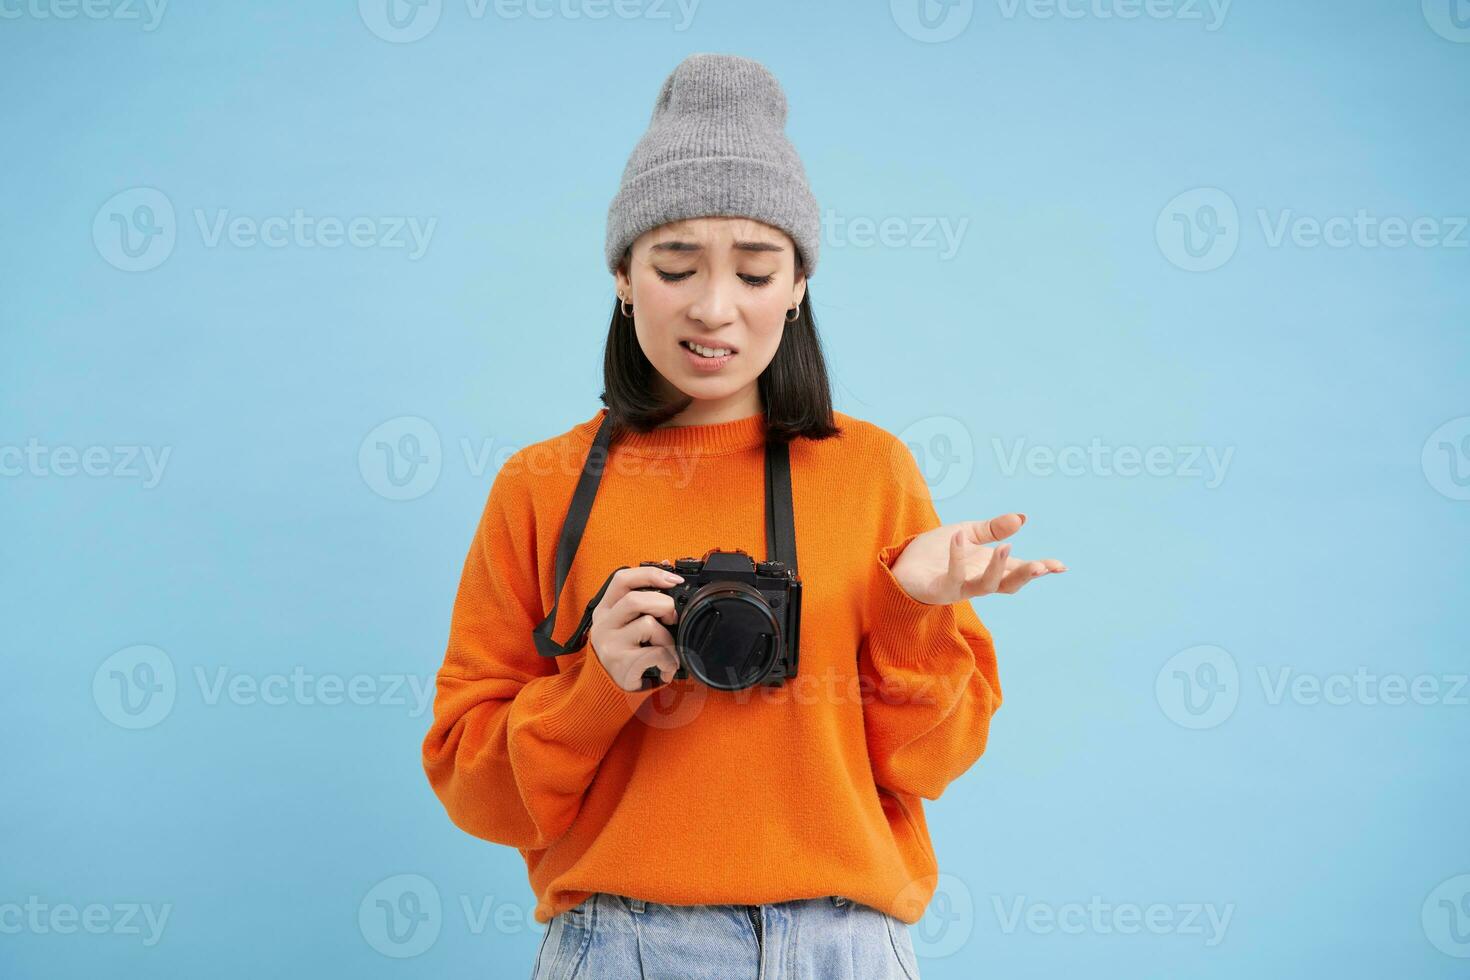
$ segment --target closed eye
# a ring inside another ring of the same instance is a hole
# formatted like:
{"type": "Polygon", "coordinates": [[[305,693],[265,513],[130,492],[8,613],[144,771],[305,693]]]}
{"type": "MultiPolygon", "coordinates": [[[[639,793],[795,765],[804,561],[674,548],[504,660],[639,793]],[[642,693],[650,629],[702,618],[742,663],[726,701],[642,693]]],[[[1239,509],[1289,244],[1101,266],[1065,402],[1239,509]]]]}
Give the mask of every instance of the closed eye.
{"type": "MultiPolygon", "coordinates": [[[[767,285],[773,281],[774,274],[763,276],[748,276],[741,273],[740,278],[744,284],[753,288],[757,288],[767,285]]],[[[661,270],[655,270],[660,278],[666,282],[679,282],[693,275],[692,271],[674,274],[665,272],[661,270]]]]}

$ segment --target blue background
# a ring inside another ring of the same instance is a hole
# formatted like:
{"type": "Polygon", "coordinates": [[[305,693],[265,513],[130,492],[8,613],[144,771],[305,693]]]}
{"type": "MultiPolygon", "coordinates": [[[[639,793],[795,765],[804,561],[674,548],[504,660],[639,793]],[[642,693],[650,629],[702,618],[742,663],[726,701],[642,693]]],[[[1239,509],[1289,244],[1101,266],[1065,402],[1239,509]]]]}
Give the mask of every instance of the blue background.
{"type": "Polygon", "coordinates": [[[0,512],[5,802],[0,811],[0,976],[526,976],[541,935],[520,855],[454,829],[423,777],[418,751],[430,717],[411,692],[433,682],[463,559],[498,462],[594,413],[613,282],[601,264],[605,210],[664,76],[689,52],[718,50],[761,59],[787,90],[790,128],[829,228],[811,290],[840,408],[910,439],[946,522],[1026,511],[1016,553],[1070,565],[1019,594],[974,600],[996,640],[1005,697],[985,756],[927,810],[942,871],[941,897],[913,933],[924,977],[1465,976],[1470,967],[1467,735],[1465,542],[1470,529],[1469,234],[1453,226],[1470,211],[1470,45],[1445,4],[1237,0],[1221,19],[1181,0],[1124,20],[1120,0],[1089,0],[1076,18],[999,0],[953,8],[953,38],[927,37],[904,4],[702,2],[692,14],[649,2],[597,20],[571,0],[546,17],[500,15],[446,0],[425,37],[405,42],[350,2],[169,5],[159,21],[57,16],[61,0],[6,0],[1,21],[0,512]],[[435,220],[426,249],[211,243],[196,218],[291,216],[435,220]],[[1436,227],[1439,245],[1272,241],[1278,221],[1359,214],[1436,227]],[[1274,696],[1279,678],[1364,672],[1436,686],[1429,704],[1274,696]],[[415,957],[372,925],[385,880],[438,894],[437,933],[415,957]],[[145,668],[175,670],[171,707],[152,725],[130,729],[113,656],[144,644],[145,668]],[[219,678],[257,684],[297,671],[370,687],[363,704],[213,695],[219,678]],[[149,270],[126,271],[115,221],[147,223],[136,188],[153,188],[174,208],[173,244],[149,270]],[[1011,450],[1075,451],[1094,442],[1162,454],[1154,474],[1007,464],[1011,450]],[[391,448],[428,427],[440,444],[407,500],[375,456],[382,424],[391,448]],[[1087,903],[1165,907],[1177,927],[1124,933],[1108,915],[1065,931],[1043,918],[1087,903]],[[17,923],[30,898],[49,906],[108,906],[102,935],[17,923]],[[128,931],[115,905],[170,907],[160,941],[128,931]],[[1191,904],[1231,914],[1223,936],[1181,924],[1191,904]],[[156,482],[125,447],[170,453],[156,482]],[[90,476],[52,454],[98,446],[90,476]],[[838,230],[894,218],[886,243],[838,230]],[[923,229],[964,228],[952,255],[923,229]],[[1183,233],[1215,250],[1192,272],[1183,233]],[[1194,449],[1232,455],[1216,479],[1194,449]]]}

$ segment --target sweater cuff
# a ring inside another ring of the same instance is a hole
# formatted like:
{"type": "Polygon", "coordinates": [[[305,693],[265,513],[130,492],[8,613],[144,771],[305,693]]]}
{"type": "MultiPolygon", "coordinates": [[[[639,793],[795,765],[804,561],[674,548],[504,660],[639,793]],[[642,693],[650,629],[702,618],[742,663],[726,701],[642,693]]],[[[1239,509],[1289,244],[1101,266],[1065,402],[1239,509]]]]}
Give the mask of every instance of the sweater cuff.
{"type": "Polygon", "coordinates": [[[907,545],[922,532],[916,532],[879,550],[873,588],[869,596],[869,629],[876,641],[870,645],[887,662],[896,666],[925,664],[957,650],[954,639],[958,631],[954,603],[931,604],[920,601],[909,595],[894,575],[892,566],[907,545]]]}
{"type": "Polygon", "coordinates": [[[571,669],[557,675],[544,685],[539,710],[547,737],[584,754],[600,758],[606,753],[619,733],[645,700],[655,692],[655,687],[634,692],[622,689],[609,675],[589,642],[580,662],[571,669]]]}

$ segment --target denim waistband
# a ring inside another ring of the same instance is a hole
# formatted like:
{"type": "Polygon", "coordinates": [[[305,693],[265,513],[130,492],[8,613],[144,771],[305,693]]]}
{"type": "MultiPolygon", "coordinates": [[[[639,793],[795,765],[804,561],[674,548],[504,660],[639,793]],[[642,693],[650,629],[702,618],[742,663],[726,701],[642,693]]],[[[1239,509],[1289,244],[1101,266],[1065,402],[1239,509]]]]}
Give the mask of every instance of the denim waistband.
{"type": "MultiPolygon", "coordinates": [[[[641,914],[645,912],[649,901],[611,893],[607,893],[611,897],[620,902],[632,913],[641,914]]],[[[834,907],[843,908],[850,904],[852,900],[846,897],[837,895],[830,895],[818,900],[829,901],[834,907]]],[[[799,899],[792,902],[812,901],[817,899],[799,899]]],[[[777,904],[787,904],[785,903],[773,903],[777,904]]]]}

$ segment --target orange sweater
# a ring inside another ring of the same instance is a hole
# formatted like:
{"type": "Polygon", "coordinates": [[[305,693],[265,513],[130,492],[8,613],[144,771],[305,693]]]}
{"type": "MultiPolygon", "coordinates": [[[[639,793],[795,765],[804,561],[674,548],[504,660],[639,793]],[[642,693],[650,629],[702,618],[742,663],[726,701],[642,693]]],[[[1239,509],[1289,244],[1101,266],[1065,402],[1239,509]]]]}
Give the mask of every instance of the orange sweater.
{"type": "MultiPolygon", "coordinates": [[[[890,565],[913,536],[941,524],[915,459],[904,443],[874,424],[835,412],[841,435],[828,440],[793,440],[789,453],[802,599],[798,674],[782,686],[720,692],[689,678],[637,693],[619,689],[588,645],[564,657],[538,657],[530,633],[552,607],[556,542],[585,458],[606,408],[560,435],[519,449],[498,470],[464,566],[422,758],[429,781],[455,824],[474,836],[520,849],[538,900],[534,918],[543,923],[600,890],[668,904],[763,903],[838,894],[888,912],[910,924],[919,921],[937,885],[937,869],[920,798],[933,800],[981,755],[1001,696],[991,638],[968,601],[932,606],[909,597],[893,576],[890,565]]],[[[565,642],[591,599],[615,567],[737,549],[765,559],[763,414],[737,420],[628,434],[615,441],[561,600],[554,639],[565,642]]]]}

